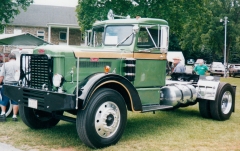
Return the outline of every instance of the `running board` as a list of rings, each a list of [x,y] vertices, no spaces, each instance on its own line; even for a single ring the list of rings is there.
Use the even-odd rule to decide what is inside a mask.
[[[53,117],[57,119],[58,119],[69,122],[74,123],[76,123],[76,118],[74,118],[66,116],[54,114]]]
[[[143,108],[142,112],[147,112],[159,110],[168,109],[173,108],[173,106],[163,105],[145,105],[147,106],[142,106],[142,110]]]

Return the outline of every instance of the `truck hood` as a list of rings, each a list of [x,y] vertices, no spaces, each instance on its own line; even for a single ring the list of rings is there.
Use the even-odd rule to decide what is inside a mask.
[[[125,50],[120,47],[109,47],[105,48],[101,47],[97,47],[71,46],[52,45],[44,45],[46,46],[41,46],[36,48],[33,52],[35,54],[48,54],[52,56],[65,56],[74,54],[75,57],[84,58],[131,58],[133,57],[133,53]]]

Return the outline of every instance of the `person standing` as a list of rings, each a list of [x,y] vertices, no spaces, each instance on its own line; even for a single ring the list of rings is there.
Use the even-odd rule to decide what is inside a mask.
[[[194,71],[199,75],[205,75],[207,70],[208,70],[208,67],[207,66],[203,64],[203,60],[201,60],[198,65],[194,68]]]
[[[175,57],[173,58],[174,62],[173,62],[175,66],[175,67],[173,71],[175,73],[185,73],[186,68],[185,67],[180,61],[181,61],[181,58],[179,57]]]
[[[18,65],[17,64],[16,59],[16,55],[14,53],[10,53],[8,57],[9,57],[9,62],[4,63],[1,70],[0,75],[0,83],[4,82],[2,83],[6,84],[17,85],[17,80],[15,80],[15,74],[20,70]],[[4,86],[3,85],[1,92],[2,97],[2,101],[0,101],[1,108],[0,123],[2,120],[2,122],[6,121],[6,107],[9,102],[9,98],[3,94],[4,90]],[[18,109],[18,102],[11,100],[11,102],[13,106],[13,115],[12,120],[14,121],[18,121],[17,117]]]

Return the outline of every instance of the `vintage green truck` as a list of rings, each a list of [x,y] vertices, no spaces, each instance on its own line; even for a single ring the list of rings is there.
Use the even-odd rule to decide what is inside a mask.
[[[138,113],[153,112],[160,110],[170,110],[185,107],[199,103],[200,114],[205,118],[210,118],[221,121],[229,119],[235,107],[235,87],[227,83],[223,83],[219,82],[219,78],[211,76],[200,76],[192,74],[182,73],[173,73],[168,81],[166,78],[166,68],[169,38],[169,29],[168,22],[162,19],[146,18],[136,17],[138,18],[112,19],[94,23],[87,46],[77,47],[54,45],[46,45],[38,47],[33,51],[33,54],[21,54],[21,62],[19,84],[16,86],[4,84],[4,93],[13,100],[18,101],[20,106],[20,116],[23,122],[31,128],[36,129],[47,128],[55,126],[61,120],[69,121],[76,124],[77,132],[82,142],[92,148],[100,148],[115,144],[119,141],[124,131],[127,120],[127,111],[140,112]]]

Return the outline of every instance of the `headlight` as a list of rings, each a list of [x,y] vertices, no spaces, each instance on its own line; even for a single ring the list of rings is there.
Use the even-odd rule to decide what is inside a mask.
[[[53,77],[53,85],[56,87],[60,87],[61,85],[63,76],[59,74],[55,74]]]

